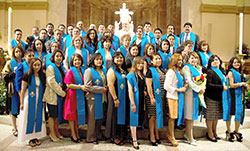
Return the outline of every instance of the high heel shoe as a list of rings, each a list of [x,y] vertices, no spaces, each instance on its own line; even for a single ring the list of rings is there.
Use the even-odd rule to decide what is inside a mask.
[[[242,134],[234,131],[235,132],[233,132],[238,142],[242,142],[243,136],[242,138]]]
[[[49,137],[52,142],[56,142],[60,140],[57,138],[58,139],[53,138],[50,134]]]
[[[159,144],[161,144],[161,140],[160,139],[156,139],[156,143]]]
[[[139,146],[138,143],[137,144],[138,146],[134,146],[134,142],[138,142],[137,141],[138,140],[133,140],[132,143],[133,148],[137,150],[139,150]]]
[[[150,136],[149,134],[148,137],[148,138],[151,143],[152,146],[158,146],[157,142],[156,141],[154,142],[151,141]]]
[[[212,142],[217,142],[217,139],[215,137],[214,139],[209,137],[208,133],[206,133],[206,138]]]
[[[226,140],[231,141],[229,142],[234,142],[235,140],[234,141],[235,137],[234,139],[234,133],[229,133],[227,130],[226,132]]]
[[[79,140],[77,139],[75,140],[72,136],[70,137],[72,142],[77,143],[79,143]]]
[[[172,145],[173,146],[175,147],[179,145],[175,139],[175,138],[169,135],[167,137],[170,142]]]

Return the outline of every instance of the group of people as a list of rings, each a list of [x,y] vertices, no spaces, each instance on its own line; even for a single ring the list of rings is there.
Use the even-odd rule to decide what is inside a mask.
[[[79,134],[79,125],[88,124],[86,142],[98,144],[98,140],[110,139],[112,143],[119,145],[125,144],[129,139],[135,149],[139,149],[136,133],[137,129],[149,128],[149,140],[154,147],[161,143],[158,130],[167,124],[168,128],[167,138],[173,146],[178,146],[174,133],[175,127],[185,128],[184,137],[189,144],[196,146],[196,141],[193,136],[193,123],[200,114],[205,117],[207,126],[207,139],[215,143],[219,138],[216,131],[216,126],[219,119],[226,121],[226,139],[232,142],[236,140],[241,142],[243,137],[239,130],[244,118],[244,106],[242,94],[249,85],[242,80],[242,63],[238,57],[231,57],[227,71],[222,68],[222,61],[219,56],[212,53],[206,41],[199,41],[199,36],[192,32],[192,24],[188,22],[184,24],[184,32],[180,33],[179,37],[174,34],[175,26],[170,23],[167,27],[167,33],[162,36],[162,30],[157,28],[151,33],[151,25],[148,21],[143,25],[138,25],[132,38],[130,33],[126,33],[119,38],[114,33],[114,25],[109,25],[106,30],[104,25],[100,25],[97,33],[96,27],[93,23],[86,33],[83,29],[83,24],[80,20],[75,26],[67,25],[67,35],[65,31],[65,25],[61,24],[54,30],[53,23],[48,23],[45,29],[39,29],[35,26],[32,30],[33,35],[28,37],[26,43],[21,41],[22,32],[19,28],[14,31],[15,37],[9,45],[9,55],[13,58],[6,63],[2,73],[8,92],[6,100],[7,112],[11,117],[13,128],[13,134],[21,141],[29,140],[29,145],[33,147],[41,144],[39,138],[46,136],[46,129],[45,112],[48,111],[49,138],[53,141],[58,141],[63,138],[59,131],[59,124],[68,121],[71,131],[71,140],[78,144],[82,139]],[[204,76],[206,72],[206,87],[201,86],[195,79]],[[231,129],[231,115],[235,115],[235,131]],[[205,97],[205,106],[200,106],[201,96]],[[20,122],[17,129],[16,121],[17,115]],[[105,132],[101,131],[101,125],[105,125]]]

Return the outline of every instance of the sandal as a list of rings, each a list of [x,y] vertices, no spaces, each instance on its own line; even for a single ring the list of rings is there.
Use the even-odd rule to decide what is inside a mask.
[[[242,142],[243,136],[242,138],[242,134],[234,131],[234,134],[238,142]]]
[[[121,139],[120,141],[117,137],[115,140],[114,138],[114,143],[117,145],[121,145]]]
[[[12,129],[12,132],[15,137],[19,136],[18,135],[18,130],[16,129],[17,130]]]
[[[29,146],[34,147],[37,145],[34,139],[29,141]]]
[[[35,139],[34,140],[34,141],[37,146],[41,145],[41,143],[37,138]]]
[[[167,137],[170,142],[172,145],[173,146],[175,147],[179,145],[173,136],[168,135]]]

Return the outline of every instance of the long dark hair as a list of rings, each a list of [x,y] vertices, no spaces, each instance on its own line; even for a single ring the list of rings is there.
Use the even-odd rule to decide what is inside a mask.
[[[225,75],[224,69],[222,67],[222,62],[221,58],[217,55],[212,55],[209,59],[207,67],[207,69],[211,69],[211,63],[215,60],[213,59],[218,58],[220,62],[219,68],[224,75]]]
[[[167,42],[169,46],[168,50],[165,52],[169,53],[170,51],[170,42],[166,39],[165,39],[161,41],[160,47],[160,51],[162,51],[163,53],[162,46],[163,42]]]
[[[27,73],[23,76],[25,76],[25,75],[28,76],[28,84],[32,83],[31,82],[32,76],[34,72],[33,65],[36,61],[39,61],[41,63],[41,67],[39,71],[38,72],[39,77],[42,83],[42,84],[44,87],[45,89],[45,84],[46,78],[44,73],[42,69],[42,63],[40,59],[38,58],[32,58],[30,65],[30,67]]]
[[[235,56],[231,58],[229,62],[228,67],[227,74],[231,68],[236,69],[234,70],[238,70],[233,67],[233,63],[235,59],[238,60],[239,64],[240,62],[240,66],[238,71],[241,75],[242,69],[242,63],[239,57]]]
[[[46,48],[42,40],[38,39],[35,39],[32,45],[32,47],[35,53],[36,50],[37,52],[36,46],[35,45],[36,41],[40,41],[42,44],[42,52],[46,52]]]
[[[97,33],[95,29],[89,29],[87,32],[87,33],[83,38],[86,42],[88,46],[92,46],[90,45],[93,44],[93,47],[94,45],[94,50],[97,50],[97,44],[98,40]],[[94,31],[95,33],[94,43],[92,43],[92,42],[90,36],[89,36],[91,31]]]
[[[102,55],[99,53],[95,53],[91,56],[89,64],[89,67],[94,67],[92,68],[96,69],[96,67],[94,63],[94,61],[97,57],[101,57],[102,59],[103,60]],[[102,66],[104,62],[102,61]],[[99,67],[102,68],[103,68],[103,66]]]
[[[159,53],[157,52],[156,52],[151,55],[153,56],[150,56],[150,62],[149,66],[151,67],[155,67],[151,61],[153,61],[154,56],[159,56],[161,59],[161,64],[160,69],[162,67],[163,61]]]
[[[122,67],[123,70],[127,72],[126,69],[125,59],[121,52],[115,52],[112,57],[112,65],[115,70],[119,72],[121,72],[119,68],[115,62],[114,61],[114,60],[116,57],[121,55],[123,59],[123,63],[121,67]]]

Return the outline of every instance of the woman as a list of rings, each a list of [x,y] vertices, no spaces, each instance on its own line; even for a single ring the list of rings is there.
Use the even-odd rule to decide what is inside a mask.
[[[144,121],[144,96],[146,92],[144,91],[145,87],[145,80],[143,75],[144,59],[143,57],[135,57],[130,72],[127,76],[128,84],[128,91],[130,103],[130,127],[132,139],[132,146],[137,150],[139,150],[139,145],[137,141],[136,133],[136,129],[138,126],[142,126]]]
[[[209,59],[212,55],[212,53],[211,53],[209,48],[208,41],[207,43],[204,39],[204,41],[200,41],[199,44],[198,52],[200,56],[200,60],[201,64],[203,67],[207,67],[207,66]]]
[[[168,67],[168,65],[170,61],[171,56],[172,56],[170,52],[170,44],[168,40],[167,39],[163,39],[165,40],[162,40],[160,47],[160,50],[157,52],[160,54],[162,61],[162,69],[166,74]]]
[[[106,29],[103,34],[100,41],[98,43],[98,49],[104,48],[102,42],[102,38],[105,37],[110,37],[111,39],[111,47],[110,45],[111,49],[113,49],[115,52],[119,47],[119,38],[117,41],[117,37],[115,40],[114,37],[114,36],[111,31],[112,30]]]
[[[52,52],[48,54],[44,57],[43,64],[43,69],[45,69],[46,71],[47,68],[51,63],[50,59],[52,54],[54,51],[55,50],[59,49],[60,45],[60,43],[56,41],[52,42],[50,45],[51,51]]]
[[[80,54],[83,60],[82,65],[85,70],[87,67],[87,65],[89,61],[89,55],[88,51],[84,48],[83,47],[83,41],[81,36],[77,35],[75,35],[72,40],[72,44],[71,47],[67,48],[65,55],[64,66],[67,71],[71,66],[70,65],[72,55],[76,54],[76,53]]]
[[[69,123],[71,131],[71,141],[78,143],[81,141],[79,134],[79,125],[84,125],[86,122],[85,99],[84,91],[87,92],[88,90],[84,84],[84,77],[83,79],[84,74],[84,70],[82,66],[83,62],[84,62],[82,57],[80,54],[76,53],[77,54],[73,54],[70,60],[70,65],[71,67],[67,72],[64,79],[64,83],[66,84],[68,88],[64,105],[64,119],[69,121]]]
[[[218,120],[223,118],[223,114],[222,103],[223,99],[228,99],[223,97],[224,90],[226,92],[227,89],[225,75],[223,70],[221,66],[222,62],[220,58],[216,55],[212,55],[209,60],[207,66],[207,79],[205,96],[205,100],[207,108],[205,108],[204,115],[206,119],[206,123],[208,131],[206,135],[207,139],[213,142],[217,142],[217,139],[220,139],[217,134],[216,129]]]
[[[184,49],[184,46],[179,46],[176,51],[176,53],[178,53],[182,55],[183,61],[183,65],[185,65],[187,61],[187,57],[188,53],[186,49]]]
[[[133,44],[129,46],[128,52],[126,57],[125,60],[126,67],[129,72],[131,68],[133,63],[134,58],[138,56],[139,54],[138,46],[134,44]]]
[[[22,47],[18,46],[16,46],[16,48],[15,46],[12,54],[13,58],[13,59],[7,61],[2,71],[2,77],[4,80],[5,84],[7,88],[6,103],[6,113],[10,115],[12,127],[13,127],[12,131],[13,135],[17,137],[18,133],[16,122],[17,115],[19,114],[19,109],[20,101],[18,93],[16,86],[15,79],[15,75],[18,64],[24,62],[24,60],[22,59],[24,56],[24,51]]]
[[[151,63],[150,58],[152,58],[152,56],[155,52],[155,48],[153,44],[151,43],[147,43],[149,44],[146,44],[144,52],[144,59],[145,57],[144,65],[144,69],[143,73],[145,76],[148,70],[148,68],[150,64]]]
[[[111,47],[112,38],[108,36],[102,36],[102,40],[100,41],[102,41],[101,45],[102,43],[102,48],[97,50],[97,53],[100,53],[102,56],[104,69],[106,74],[107,71],[111,66],[113,53],[115,52]]]
[[[226,133],[226,139],[232,142],[235,140],[234,137],[235,136],[237,141],[242,142],[242,138],[243,139],[241,132],[240,134],[239,131],[240,124],[243,124],[243,120],[244,118],[242,113],[243,113],[242,101],[243,97],[242,96],[243,89],[245,86],[248,90],[249,89],[249,85],[244,82],[242,82],[241,74],[242,72],[242,64],[240,58],[236,57],[232,57],[229,62],[228,69],[229,85],[230,87],[231,101],[224,105],[226,106],[225,110],[229,113],[225,114],[228,115],[225,121],[226,121],[227,130]],[[235,128],[234,132],[232,132],[231,127],[231,119],[232,115],[235,115]],[[231,109],[230,107],[231,105]],[[230,114],[230,118],[229,116]]]
[[[58,50],[53,50],[53,52],[50,59],[51,63],[46,70],[46,87],[43,100],[47,103],[47,105],[49,113],[49,118],[48,120],[50,132],[49,136],[52,141],[58,141],[64,137],[59,133],[59,128],[58,124],[60,124],[63,116],[63,100],[62,98],[66,96],[66,93],[64,92],[65,86],[63,82],[64,80],[65,74],[65,70],[61,64],[64,58],[63,54],[61,50],[57,49]]]
[[[185,96],[184,111],[184,116],[186,128],[185,130],[184,137],[187,139],[188,143],[194,146],[198,146],[197,145],[193,137],[193,121],[198,119],[199,107],[199,99],[198,95],[199,93],[204,94],[205,90],[198,85],[194,83],[193,78],[201,75],[202,73],[201,69],[199,66],[199,57],[196,52],[189,52],[187,60],[188,60],[187,64],[183,67],[182,71],[187,82],[189,87],[187,89],[185,92]]]
[[[131,36],[128,34],[126,34],[122,36],[121,39],[121,44],[122,46],[116,51],[120,51],[125,59],[126,56],[129,48],[129,45],[131,41]]]
[[[145,46],[148,42],[148,39],[147,38],[143,36],[143,28],[141,27],[137,27],[136,30],[136,37],[131,41],[130,45],[134,44],[137,45],[139,51],[139,55],[142,56],[143,56],[144,52]]]
[[[168,136],[167,134],[168,139],[171,143],[174,146],[178,146],[178,142],[175,139],[174,133],[175,121],[178,117],[177,126],[184,124],[184,92],[186,91],[187,85],[184,85],[184,80],[182,71],[183,63],[182,55],[177,53],[176,53],[171,57],[169,65],[169,70],[167,71],[165,80],[164,84],[164,88],[167,92],[167,96],[166,94],[169,110],[168,130]]]
[[[87,102],[88,120],[88,126],[87,133],[86,142],[91,143],[98,144],[98,139],[102,139],[101,126],[104,112],[103,111],[103,103],[107,101],[106,94],[108,90],[108,88],[106,82],[106,72],[104,68],[103,67],[103,59],[101,54],[99,53],[94,53],[91,58],[89,67],[85,72],[84,77],[85,81],[84,82],[87,87],[89,91],[86,95]]]
[[[20,99],[20,113],[19,132],[18,139],[21,141],[29,140],[29,144],[31,147],[38,146],[42,143],[37,139],[46,136],[46,127],[44,113],[43,107],[44,109],[45,105],[42,101],[44,92],[45,84],[45,76],[41,68],[42,64],[41,60],[37,58],[32,58],[29,70],[23,77],[22,83],[22,87]]]
[[[33,47],[33,48],[35,56],[35,58],[39,58],[42,62],[43,60],[44,56],[48,55],[47,54],[46,50],[42,41],[43,40],[38,39],[34,40]]]
[[[95,29],[90,29],[86,32],[88,33],[83,37],[83,40],[85,47],[88,51],[90,55],[93,55],[97,49],[97,33]]]
[[[162,107],[163,102],[162,98],[165,98],[165,91],[163,86],[165,78],[164,72],[160,69],[160,68],[162,64],[161,55],[160,57],[159,53],[154,53],[151,57],[151,64],[152,64],[148,71],[146,75],[146,79],[147,91],[150,99],[146,99],[146,102],[149,114],[149,132],[150,136],[149,138],[152,145],[152,146],[156,146],[161,143],[160,140],[159,136],[158,129],[163,128],[163,105]]]
[[[109,102],[108,104],[108,108],[106,126],[105,133],[107,138],[111,138],[111,142],[112,141],[117,145],[121,145],[125,143],[124,141],[127,137],[126,112],[126,101],[127,97],[126,80],[126,67],[124,62],[124,58],[121,52],[115,52],[113,56],[111,68],[108,70],[107,75],[107,81],[109,90],[108,97]]]

